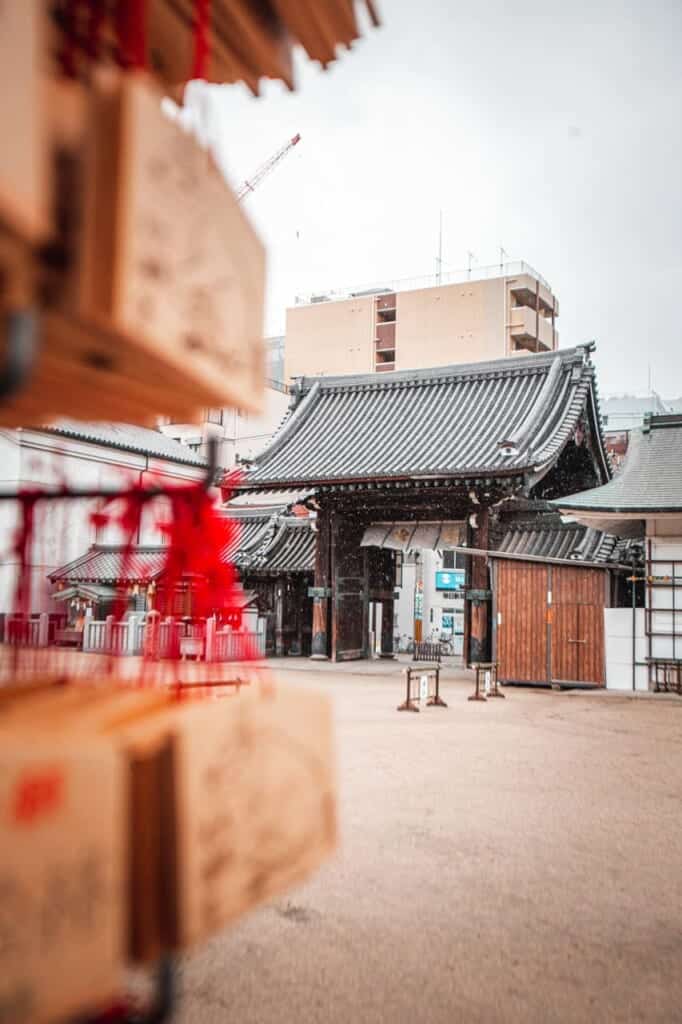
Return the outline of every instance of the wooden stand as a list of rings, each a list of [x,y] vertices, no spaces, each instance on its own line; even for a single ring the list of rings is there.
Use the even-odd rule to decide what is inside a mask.
[[[505,699],[505,695],[499,690],[497,678],[497,665],[493,662],[479,662],[472,663],[470,667],[475,670],[476,675],[475,680],[475,692],[467,698],[470,701],[485,701],[489,698],[498,698]],[[481,691],[480,681],[482,673],[484,677],[489,672],[490,680],[490,690],[484,695]]]
[[[433,692],[427,694],[426,701],[426,706],[434,706],[446,708],[447,704],[440,696],[439,688],[440,666],[435,665],[409,667],[405,669],[406,683],[406,700],[397,707],[397,711],[407,711],[420,712],[418,705],[422,695],[413,696],[412,691],[413,676],[420,677],[425,675],[434,681]]]

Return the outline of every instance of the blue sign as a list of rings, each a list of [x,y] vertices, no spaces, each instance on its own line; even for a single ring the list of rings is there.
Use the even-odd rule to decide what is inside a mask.
[[[465,581],[465,570],[450,570],[448,571],[437,571],[435,575],[436,579],[435,584],[436,590],[455,591],[463,588]]]

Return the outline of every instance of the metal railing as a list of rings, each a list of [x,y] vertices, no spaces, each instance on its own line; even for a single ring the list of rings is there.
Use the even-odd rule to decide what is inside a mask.
[[[295,297],[295,305],[346,300],[350,298],[370,297],[383,292],[398,292],[451,284],[488,280],[500,277],[514,277],[528,274],[551,292],[551,285],[532,266],[523,261],[512,261],[497,264],[459,269],[427,275],[400,279],[386,280],[375,283],[319,291],[308,295]]]

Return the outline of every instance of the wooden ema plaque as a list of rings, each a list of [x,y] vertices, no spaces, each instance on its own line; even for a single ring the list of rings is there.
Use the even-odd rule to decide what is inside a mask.
[[[95,1008],[115,996],[123,962],[150,963],[166,952],[191,946],[211,936],[249,909],[303,879],[333,851],[336,841],[335,775],[330,702],[325,696],[293,687],[282,688],[262,679],[240,694],[222,698],[174,698],[170,689],[134,689],[108,679],[76,684],[45,680],[0,690],[0,990],[0,1021],[43,1024]]]
[[[48,226],[46,111],[46,81],[43,73],[44,43],[43,3],[38,0],[0,0],[0,136],[2,143],[0,150],[0,228],[35,244],[46,236]]]
[[[174,786],[177,841],[174,890],[177,895],[175,945],[184,948],[206,939],[252,907],[283,892],[306,877],[328,857],[336,846],[336,811],[331,709],[327,697],[297,688],[255,685],[251,690],[221,702],[221,706],[202,703],[187,711],[173,741]]]
[[[86,207],[80,278],[80,303],[82,320],[119,338],[116,346],[103,342],[102,357],[112,368],[134,380],[169,393],[165,402],[161,393],[155,411],[164,412],[170,403],[186,407],[231,405],[256,411],[260,408],[264,379],[262,328],[265,265],[264,250],[213,161],[197,142],[161,112],[161,94],[145,75],[102,75],[92,95]]]
[[[281,23],[267,14],[264,6],[247,3],[242,0],[212,0],[206,67],[201,77],[211,82],[228,83],[243,81],[255,96],[259,91],[259,79],[265,75],[283,80],[289,88],[293,89],[293,74],[292,41]],[[191,75],[195,44],[195,0],[149,0],[148,19],[149,51],[154,71],[171,87],[184,83]]]
[[[4,734],[0,748],[0,992],[0,1020],[13,1024],[41,1024],[62,1020],[77,1013],[104,1008],[119,992],[124,962],[126,933],[125,868],[125,805],[123,763],[110,746],[100,741],[79,742],[78,749],[56,736],[27,738]]]

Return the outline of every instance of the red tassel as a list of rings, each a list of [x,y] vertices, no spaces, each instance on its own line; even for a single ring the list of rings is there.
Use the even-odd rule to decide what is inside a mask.
[[[207,74],[210,51],[209,39],[210,17],[210,0],[195,0],[194,35],[194,58],[191,79],[205,79]]]
[[[18,575],[16,587],[15,611],[27,617],[30,611],[31,589],[31,556],[33,543],[35,519],[35,506],[40,497],[40,491],[23,491],[17,496],[20,504],[20,520],[15,539],[14,550],[17,558],[18,568]]]
[[[147,65],[146,40],[146,0],[118,0],[117,25],[117,30],[119,49],[119,62],[123,68],[144,69]]]

